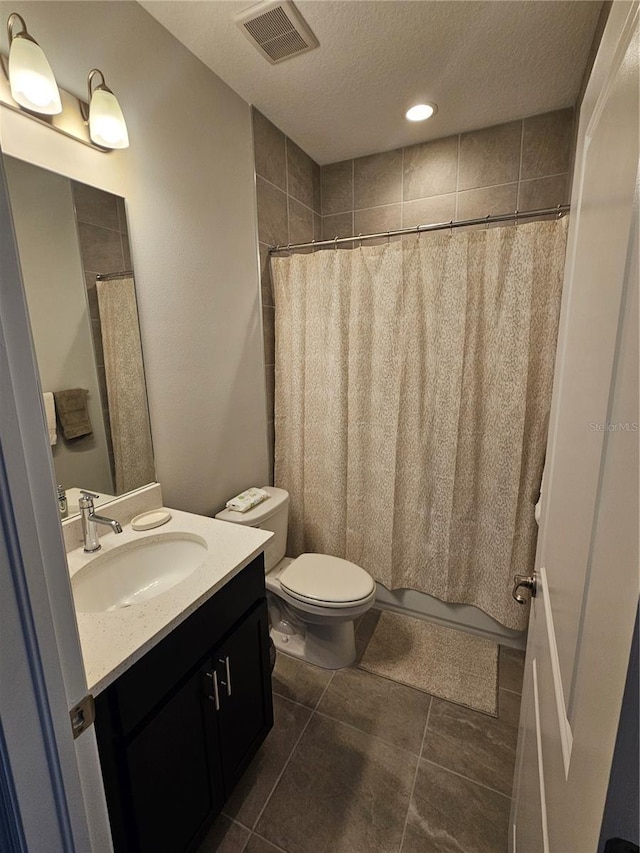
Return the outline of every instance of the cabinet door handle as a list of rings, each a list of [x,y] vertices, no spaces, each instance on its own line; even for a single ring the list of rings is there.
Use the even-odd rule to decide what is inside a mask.
[[[205,673],[207,678],[211,679],[213,688],[213,696],[210,692],[207,697],[207,698],[214,702],[216,711],[220,710],[219,690],[218,683],[217,673],[215,669],[210,672]]]
[[[224,660],[219,658],[219,663],[224,664],[226,671],[226,681],[221,681],[222,685],[226,687],[227,691],[227,695],[229,698],[232,694],[231,685],[231,680],[230,665],[229,656],[226,656]]]

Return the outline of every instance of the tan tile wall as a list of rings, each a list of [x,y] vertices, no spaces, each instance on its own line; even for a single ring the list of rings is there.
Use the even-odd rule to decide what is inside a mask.
[[[322,228],[323,239],[404,228],[432,222],[481,217],[491,214],[556,206],[569,200],[574,111],[569,108],[421,144],[327,165],[321,168]]]
[[[274,305],[270,274],[268,250],[270,245],[311,241],[321,236],[320,166],[257,110],[253,109],[254,156],[255,160],[262,300],[270,462],[270,472],[273,468],[274,416]]]

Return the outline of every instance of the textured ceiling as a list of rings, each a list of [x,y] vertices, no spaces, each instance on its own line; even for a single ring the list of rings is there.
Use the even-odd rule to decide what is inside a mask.
[[[147,0],[140,4],[242,97],[256,106],[320,164],[365,155],[572,105],[576,100],[601,5],[597,0],[492,0],[417,0],[298,0],[297,6],[320,41],[320,48],[274,66],[261,57],[234,24],[233,16],[253,3],[234,0]],[[407,106],[427,100],[438,103],[437,115],[423,124],[408,123],[403,117]]]

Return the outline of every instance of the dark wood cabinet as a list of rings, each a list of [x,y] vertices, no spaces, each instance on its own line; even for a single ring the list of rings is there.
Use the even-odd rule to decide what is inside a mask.
[[[194,835],[194,829],[203,826],[211,815],[219,811],[224,801],[224,787],[216,768],[218,764],[218,736],[211,712],[203,700],[206,666],[195,672],[124,747],[123,757],[127,770],[132,812],[138,850],[181,851],[188,849]]]
[[[232,790],[264,738],[264,719],[271,714],[271,694],[269,690],[268,707],[256,699],[265,698],[257,693],[256,686],[262,681],[265,653],[268,659],[268,618],[266,605],[254,609],[216,652],[216,668],[218,676],[220,699],[219,717],[220,749],[225,787],[228,792]]]
[[[185,853],[195,850],[272,726],[273,720],[263,560],[261,555],[96,698],[96,730],[115,853]]]

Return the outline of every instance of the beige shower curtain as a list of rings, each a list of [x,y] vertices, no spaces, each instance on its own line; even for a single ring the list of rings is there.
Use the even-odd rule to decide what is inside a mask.
[[[344,557],[362,566],[389,589],[412,588],[450,602],[474,604],[509,628],[522,629],[528,614],[511,599],[512,575],[532,570],[537,529],[533,515],[543,468],[568,220],[414,237],[390,244],[272,258],[276,311],[275,483],[291,493],[289,553],[313,551]]]
[[[116,279],[98,280],[96,284],[99,307],[104,362],[115,473],[115,488],[118,495],[155,481],[155,475],[144,371],[134,280],[131,275]]]

